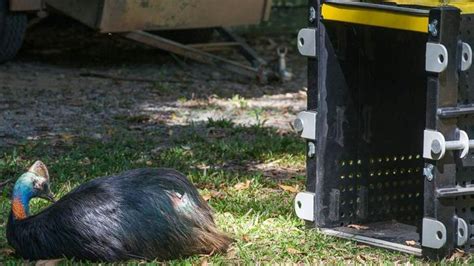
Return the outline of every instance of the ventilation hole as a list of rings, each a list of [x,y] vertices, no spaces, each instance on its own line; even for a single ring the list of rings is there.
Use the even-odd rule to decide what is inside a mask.
[[[301,201],[297,201],[297,205],[300,210],[302,208],[302,204]]]

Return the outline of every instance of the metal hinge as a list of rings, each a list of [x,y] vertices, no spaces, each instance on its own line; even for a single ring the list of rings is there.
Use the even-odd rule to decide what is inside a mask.
[[[295,129],[300,135],[303,138],[311,140],[316,140],[316,122],[317,112],[311,111],[304,111],[299,113],[293,124]]]
[[[424,218],[422,226],[422,246],[431,248],[438,249],[444,246],[446,242],[446,228],[443,223],[442,223],[437,220],[430,218]]]
[[[461,65],[461,70],[464,71],[468,70],[471,67],[472,63],[472,50],[469,44],[463,42],[462,45]]]
[[[315,194],[310,192],[301,192],[296,195],[296,197],[294,203],[295,212],[299,218],[308,221],[314,221],[314,202]]]
[[[436,73],[440,73],[447,69],[448,63],[448,52],[445,46],[441,44],[428,42],[427,44],[426,42],[426,66],[425,64],[426,71]]]
[[[297,43],[298,49],[301,55],[311,57],[316,57],[316,29],[314,28],[304,28],[304,29],[299,30]]]
[[[466,132],[462,130],[459,130],[459,140],[446,141],[442,133],[432,130],[424,130],[423,158],[428,159],[434,160],[438,160],[444,157],[446,150],[461,150],[459,158],[464,158],[468,153],[470,148],[474,147],[474,142],[471,142]]]

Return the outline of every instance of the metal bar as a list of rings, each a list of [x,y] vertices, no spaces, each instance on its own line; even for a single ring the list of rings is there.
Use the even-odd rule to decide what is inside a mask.
[[[215,51],[220,50],[233,48],[241,45],[237,42],[216,42],[214,43],[204,43],[190,44],[186,46],[201,50],[202,51]]]
[[[245,58],[255,67],[259,67],[268,63],[258,55],[255,51],[255,50],[250,47],[243,38],[232,32],[232,31],[225,27],[220,27],[216,29],[223,37],[230,41],[237,42],[240,44],[240,51]]]
[[[358,242],[367,244],[378,247],[385,248],[406,253],[411,254],[417,256],[421,256],[423,251],[419,248],[395,243],[374,238],[357,235],[339,231],[332,229],[328,229],[324,228],[320,231],[326,235],[338,237],[350,240],[354,240]]]
[[[448,188],[438,189],[437,192],[437,197],[440,198],[454,198],[459,196],[463,196],[474,195],[474,186],[471,186],[467,187],[460,187]]]
[[[251,67],[205,52],[199,50],[174,41],[155,35],[142,31],[133,31],[122,35],[127,38],[147,45],[152,47],[157,48],[189,58],[199,62],[207,64],[249,77],[263,79],[263,73],[262,69]]]
[[[461,106],[453,107],[439,108],[438,111],[438,116],[443,119],[449,118],[453,118],[465,115],[473,115],[474,113],[474,105],[459,105]]]
[[[428,32],[428,19],[427,14],[423,13],[402,12],[403,9],[395,11],[387,8],[383,9],[379,8],[373,8],[376,6],[386,7],[383,5],[370,5],[362,7],[362,6],[351,5],[343,4],[345,5],[329,3],[327,4],[323,4],[322,9],[322,16],[324,20],[333,21],[345,22],[364,25],[403,30],[419,32]],[[410,10],[417,10],[415,9],[407,9]]]
[[[339,0],[326,0],[325,3],[327,3],[344,6],[360,7],[366,9],[374,9],[388,11],[398,12],[408,14],[427,16],[429,15],[429,10],[418,8],[412,8],[404,7],[393,5],[382,4],[378,4],[362,2],[351,2],[345,1],[343,2]]]

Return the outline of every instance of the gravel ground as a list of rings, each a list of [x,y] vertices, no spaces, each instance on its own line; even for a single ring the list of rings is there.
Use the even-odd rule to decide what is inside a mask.
[[[288,64],[294,74],[293,80],[285,83],[273,82],[263,85],[227,72],[187,60],[122,39],[117,36],[98,33],[68,19],[52,16],[29,30],[25,44],[15,61],[0,65],[0,147],[5,148],[20,144],[26,141],[68,136],[83,136],[101,139],[107,131],[116,128],[130,129],[164,127],[172,125],[185,125],[213,119],[229,119],[235,122],[248,125],[255,124],[278,127],[282,130],[290,130],[289,123],[299,111],[304,109],[306,104],[305,87],[306,74],[304,58],[300,57],[295,49],[293,31],[278,35],[278,29],[267,35],[262,34],[262,28],[238,29],[262,57],[274,63],[276,46],[283,45],[289,47]],[[224,52],[225,57],[240,58],[235,52]],[[107,77],[96,77],[97,73]]]

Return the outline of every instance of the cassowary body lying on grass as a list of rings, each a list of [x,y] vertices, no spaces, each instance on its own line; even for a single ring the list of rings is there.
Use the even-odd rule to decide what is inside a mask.
[[[219,232],[214,223],[211,211],[206,202],[201,198],[196,189],[185,176],[176,171],[168,169],[138,169],[112,176],[102,177],[88,182],[80,186],[43,211],[33,216],[29,216],[29,200],[34,197],[51,198],[48,171],[42,162],[36,162],[29,171],[20,177],[14,187],[11,212],[7,227],[7,238],[9,243],[22,258],[31,260],[61,258],[63,257],[96,261],[120,261],[132,259],[165,260],[198,254],[206,254],[226,251],[232,239]]]

